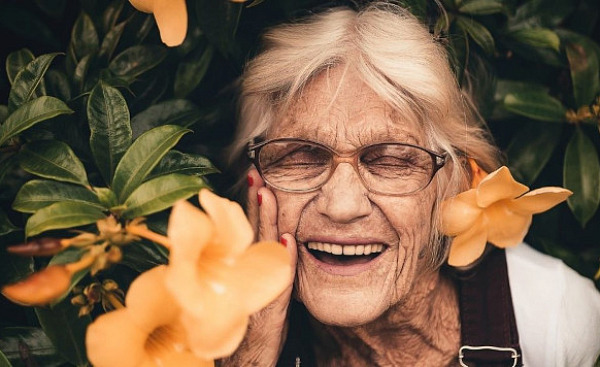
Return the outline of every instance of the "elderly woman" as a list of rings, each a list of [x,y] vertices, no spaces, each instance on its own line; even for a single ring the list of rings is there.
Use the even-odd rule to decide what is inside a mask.
[[[489,173],[499,166],[499,153],[453,77],[443,46],[409,12],[396,6],[378,3],[357,10],[344,7],[330,9],[295,23],[276,27],[266,34],[264,51],[248,64],[242,79],[240,127],[234,157],[247,149],[254,166],[248,170],[248,214],[260,239],[281,240],[296,263],[295,283],[266,309],[254,315],[244,341],[233,356],[220,362],[224,365],[245,366],[446,366],[450,365],[487,366],[592,366],[600,347],[600,298],[592,285],[560,262],[523,245],[505,251],[491,250],[471,269],[462,269],[458,277],[445,266],[450,240],[440,233],[439,209],[443,200],[468,189],[471,178],[467,156]]]

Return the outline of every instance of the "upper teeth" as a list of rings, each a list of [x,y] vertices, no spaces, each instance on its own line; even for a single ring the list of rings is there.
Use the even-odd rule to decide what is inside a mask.
[[[352,245],[343,245],[319,242],[308,242],[307,247],[312,250],[316,250],[337,255],[369,255],[373,253],[379,253],[383,251],[383,244]]]

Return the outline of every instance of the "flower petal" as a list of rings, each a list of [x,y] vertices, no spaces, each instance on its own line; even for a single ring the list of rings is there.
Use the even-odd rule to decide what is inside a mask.
[[[441,229],[444,234],[451,236],[457,235],[465,231],[472,226],[483,210],[477,206],[476,199],[476,190],[472,189],[460,194],[443,202],[441,208]]]
[[[254,244],[242,255],[238,258],[234,267],[232,280],[237,286],[238,292],[235,298],[244,303],[246,312],[249,314],[255,313],[263,308],[271,302],[289,286],[292,284],[290,258],[288,251],[279,243],[271,241]]]
[[[127,309],[120,309],[100,316],[88,327],[85,338],[87,357],[94,366],[99,367],[112,367],[116,366],[129,367],[137,367],[145,356],[144,345],[148,334],[134,325],[131,321],[130,314]]]
[[[153,11],[155,0],[130,0],[130,3],[138,10],[147,13],[152,13]]]
[[[511,201],[509,205],[511,210],[523,214],[537,214],[546,211],[565,200],[573,193],[569,190],[558,187],[545,187],[531,191],[520,197]]]
[[[154,14],[158,27],[160,31],[161,39],[167,46],[178,46],[184,42],[187,31],[188,18],[186,4],[185,0],[155,0],[154,9]]]
[[[532,220],[532,214],[522,215],[511,211],[508,205],[511,202],[508,200],[504,200],[494,204],[485,210],[485,215],[488,220],[488,241],[498,247],[504,248],[514,246],[522,242],[528,230]]]
[[[161,367],[182,366],[205,367],[214,367],[214,361],[201,359],[197,357],[190,351],[185,350],[181,352],[171,351],[162,355],[159,360],[152,358],[148,357],[139,367]]]
[[[514,180],[510,172],[507,167],[503,166],[501,168],[491,173],[482,180],[477,188],[477,203],[480,207],[484,208],[499,200],[516,198],[528,191],[528,187]]]
[[[213,225],[207,215],[191,204],[184,200],[180,200],[174,204],[169,219],[167,233],[172,246],[171,251],[171,258],[172,262],[174,256],[176,259],[195,259],[199,258],[200,254],[209,243],[214,235]]]
[[[127,308],[130,312],[131,321],[135,323],[139,328],[147,333],[152,332],[157,326],[173,323],[178,317],[180,309],[168,290],[165,284],[165,278],[166,266],[162,265],[154,268],[141,274],[132,283],[126,297],[126,304]]]
[[[209,251],[227,251],[223,252],[234,255],[242,253],[252,242],[254,235],[252,228],[241,206],[235,202],[229,200],[218,196],[207,189],[201,189],[199,196],[200,204],[207,213],[215,226],[220,247],[211,248]]]
[[[55,300],[66,292],[70,285],[71,274],[65,266],[51,265],[40,271],[34,273],[22,280],[16,283],[4,286],[1,292],[4,296],[13,302],[26,306],[43,305]]]
[[[181,320],[186,327],[189,344],[191,349],[195,355],[203,359],[212,359],[221,358],[232,354],[237,348],[243,339],[248,325],[248,316],[238,313],[239,306],[235,305],[235,300],[228,299],[223,302],[215,302],[211,303],[210,311],[205,314],[201,318],[197,318],[187,313],[183,313]]]
[[[462,266],[466,266],[477,260],[484,253],[487,236],[485,225],[485,218],[481,215],[470,229],[460,234],[452,240],[448,261],[449,265],[457,267]]]

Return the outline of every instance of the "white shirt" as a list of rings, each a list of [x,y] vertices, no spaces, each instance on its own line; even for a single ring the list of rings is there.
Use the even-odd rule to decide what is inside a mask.
[[[565,265],[562,261],[541,253],[524,244],[506,250],[509,281],[522,353],[524,366],[528,367],[575,366],[593,366],[600,351],[600,295],[590,280],[583,277]]]

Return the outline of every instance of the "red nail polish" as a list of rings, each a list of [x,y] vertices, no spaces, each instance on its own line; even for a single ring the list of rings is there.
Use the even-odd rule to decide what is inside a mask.
[[[262,194],[260,193],[258,193],[257,197],[259,207],[262,203]]]
[[[280,238],[280,243],[285,247],[287,247],[287,241],[282,235]]]
[[[247,182],[249,187],[253,186],[254,181],[252,176],[250,175],[248,175],[247,178]]]

